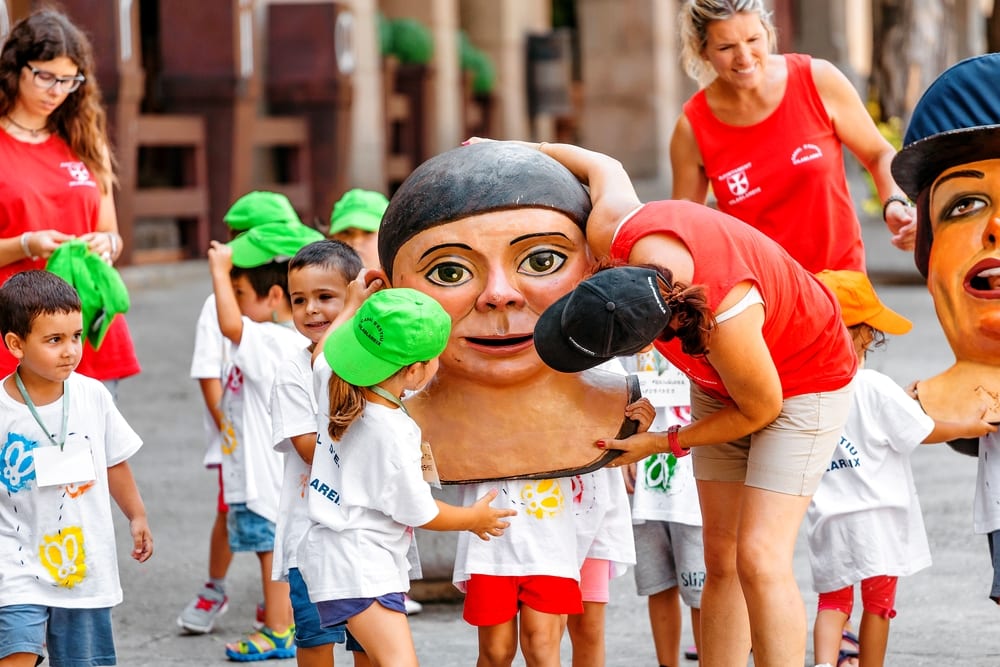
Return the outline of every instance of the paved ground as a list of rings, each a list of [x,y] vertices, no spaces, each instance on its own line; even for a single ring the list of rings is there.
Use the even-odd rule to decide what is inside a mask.
[[[121,666],[214,665],[225,663],[223,644],[248,629],[259,594],[257,561],[250,555],[237,556],[228,578],[232,605],[211,636],[179,636],[174,618],[205,577],[208,533],[214,509],[215,478],[200,466],[203,447],[198,396],[195,383],[187,378],[195,317],[210,287],[204,262],[191,262],[167,267],[143,267],[123,272],[132,289],[133,307],[128,317],[145,372],[121,385],[120,408],[146,442],[132,463],[148,508],[156,543],[155,556],[142,567],[127,558],[127,544],[119,538],[125,602],[115,610],[116,638]],[[981,667],[1000,665],[1000,610],[985,597],[991,575],[985,538],[971,534],[971,507],[976,461],[956,454],[943,445],[919,449],[913,462],[934,558],[934,567],[900,582],[898,616],[892,623],[888,665],[954,665]],[[882,279],[878,289],[885,301],[917,323],[913,333],[890,341],[888,348],[871,356],[869,364],[902,383],[937,372],[952,361],[933,314],[927,291],[915,281],[909,258],[888,247],[880,229],[868,230],[872,271]],[[608,666],[656,665],[643,600],[637,597],[630,574],[613,582],[607,632]],[[411,621],[422,664],[445,667],[474,664],[476,653],[475,631],[462,622],[458,605],[431,604]],[[815,602],[801,540],[796,569],[811,619]],[[349,658],[338,651],[338,664],[349,664]]]

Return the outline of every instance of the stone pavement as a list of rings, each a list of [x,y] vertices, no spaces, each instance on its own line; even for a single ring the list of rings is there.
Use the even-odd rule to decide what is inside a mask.
[[[223,646],[249,628],[260,593],[257,561],[251,554],[236,555],[227,583],[232,605],[210,636],[180,636],[174,619],[205,578],[208,534],[215,507],[216,478],[201,466],[203,442],[199,393],[188,375],[195,319],[210,286],[204,261],[128,268],[122,272],[132,291],[133,306],[128,318],[145,372],[120,386],[120,409],[146,442],[132,462],[148,511],[156,548],[153,558],[142,566],[129,559],[124,522],[118,519],[120,565],[126,601],[113,612],[120,666],[181,666],[226,665]],[[986,539],[971,533],[971,509],[976,463],[942,445],[921,448],[912,459],[935,563],[933,567],[899,582],[898,617],[892,623],[887,665],[984,667],[1000,665],[1000,609],[986,598],[991,575]],[[913,333],[890,340],[887,348],[870,355],[869,366],[881,370],[903,384],[948,366],[952,358],[935,319],[928,294],[920,284],[907,255],[890,248],[877,224],[866,231],[873,274],[880,277],[879,292],[887,303],[916,322]],[[613,582],[607,625],[608,666],[656,665],[643,598],[636,596],[631,572]],[[422,664],[443,667],[475,664],[476,632],[462,621],[458,604],[427,604],[423,613],[410,619]],[[811,624],[816,598],[812,590],[801,538],[795,564]],[[350,664],[350,657],[338,649],[337,663]],[[564,642],[564,664],[569,664],[568,642]]]

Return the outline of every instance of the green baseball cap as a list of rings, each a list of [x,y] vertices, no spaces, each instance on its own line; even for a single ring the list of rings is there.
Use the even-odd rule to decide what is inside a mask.
[[[352,189],[345,193],[335,204],[332,212],[329,232],[330,236],[350,228],[355,228],[368,232],[378,232],[382,217],[389,203],[388,199],[382,194],[378,192],[360,189]]]
[[[361,306],[353,317],[329,334],[323,349],[324,355],[332,370],[341,378],[352,385],[364,387],[375,385],[390,377],[401,369],[414,363],[428,361],[440,355],[446,347],[451,332],[451,319],[438,302],[424,293],[408,288],[391,288],[374,293]]]
[[[293,223],[273,222],[254,227],[242,233],[226,245],[232,247],[232,261],[234,266],[242,268],[250,268],[263,265],[274,261],[285,261],[290,259],[304,246],[325,238],[320,232],[297,222]]]
[[[301,222],[291,203],[285,195],[267,191],[252,191],[236,200],[224,216],[224,221],[232,231],[244,231],[263,224],[276,223],[283,223],[288,224]]]

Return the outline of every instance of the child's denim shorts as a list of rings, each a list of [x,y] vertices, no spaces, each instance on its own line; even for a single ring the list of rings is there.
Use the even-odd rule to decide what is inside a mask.
[[[275,527],[274,523],[250,510],[245,503],[231,503],[229,507],[226,523],[230,548],[234,552],[269,552],[274,550]]]
[[[19,653],[27,653],[39,655],[38,664],[47,651],[49,664],[53,667],[71,667],[116,665],[110,608],[88,609],[69,609],[23,604],[0,607],[0,659]]]
[[[308,596],[308,588],[297,568],[290,568],[288,572],[288,579],[295,626],[295,644],[301,648],[310,648],[327,644],[344,643],[346,638],[345,625],[341,624],[325,628],[320,626],[320,617],[315,603],[311,602]]]

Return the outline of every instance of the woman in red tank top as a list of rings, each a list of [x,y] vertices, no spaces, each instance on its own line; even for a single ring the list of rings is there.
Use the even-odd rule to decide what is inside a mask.
[[[672,200],[640,204],[627,174],[615,159],[568,144],[544,144],[538,148],[569,168],[590,190],[593,207],[587,223],[587,239],[595,255],[630,265],[601,271],[544,311],[534,330],[535,351],[554,369],[571,373],[652,344],[691,380],[692,424],[679,429],[639,434],[623,440],[608,437],[596,443],[598,449],[625,451],[610,465],[623,465],[660,452],[683,456],[691,450],[702,514],[706,579],[701,600],[699,658],[704,666],[745,664],[751,644],[757,665],[800,665],[805,662],[807,619],[791,562],[800,523],[840,437],[848,415],[857,360],[834,296],[772,239],[735,218],[696,203]]]
[[[112,192],[114,180],[104,112],[100,103],[90,44],[80,30],[59,12],[43,9],[15,24],[0,51],[0,284],[16,272],[32,269],[44,269],[47,259],[60,244],[75,237],[85,240],[91,250],[113,263],[122,250]],[[108,383],[138,373],[140,369],[124,318],[117,315],[97,352],[86,343],[78,372]],[[14,371],[16,361],[5,349],[0,350],[0,377]]]
[[[883,216],[898,249],[912,250],[915,230],[915,213],[889,171],[895,150],[880,134],[851,83],[832,63],[795,54],[773,54],[774,28],[761,0],[722,3],[715,0],[686,0],[680,14],[682,57],[687,72],[704,87],[687,102],[675,126],[670,148],[673,179],[671,197],[704,203],[711,187],[719,209],[754,226],[778,242],[811,273],[826,269],[866,270],[860,224],[851,199],[842,159],[842,146],[846,146],[868,170],[885,205]]]

